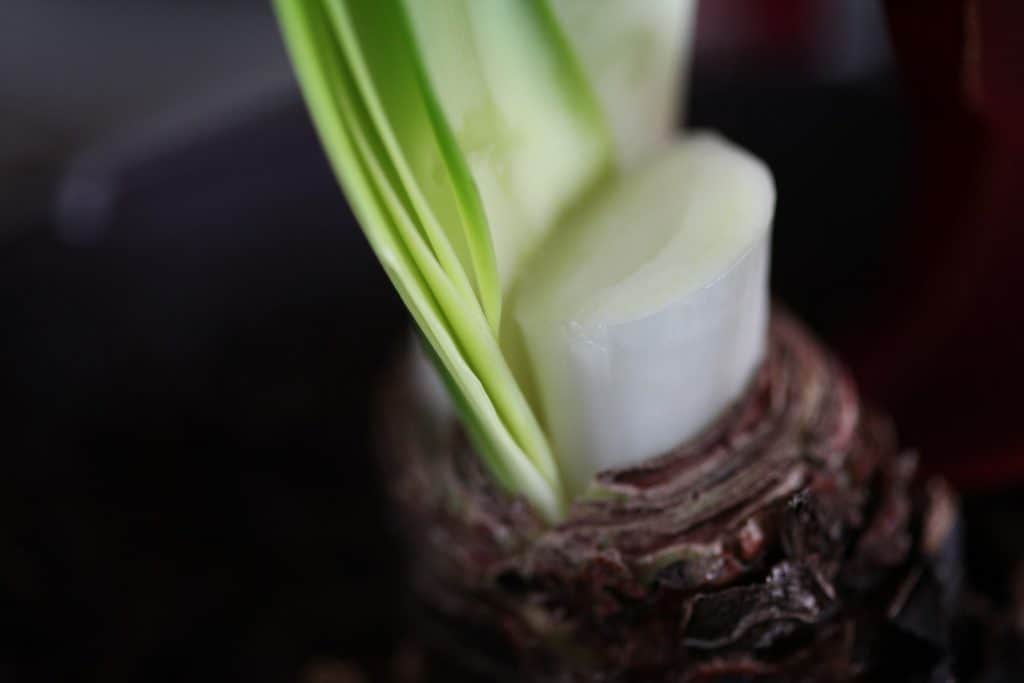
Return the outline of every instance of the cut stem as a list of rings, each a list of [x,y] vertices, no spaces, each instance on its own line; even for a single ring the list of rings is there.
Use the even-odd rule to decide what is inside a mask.
[[[750,379],[762,355],[766,331],[769,234],[774,205],[774,188],[769,171],[757,160],[713,135],[698,135],[675,144],[659,156],[612,183],[565,227],[527,270],[513,309],[532,368],[536,399],[572,494],[583,493],[596,471],[633,464],[662,453],[696,434],[736,399]]]

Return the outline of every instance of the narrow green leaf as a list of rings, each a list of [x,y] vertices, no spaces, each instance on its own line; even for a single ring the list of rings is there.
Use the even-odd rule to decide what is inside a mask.
[[[351,92],[348,104],[349,129],[357,143],[365,145],[362,151],[380,193],[391,210],[391,216],[402,240],[407,247],[466,355],[469,364],[483,383],[511,432],[545,477],[554,485],[558,485],[559,479],[556,465],[545,438],[507,365],[495,338],[478,308],[473,302],[462,297],[446,278],[417,230],[412,216],[394,189],[399,184],[387,174],[386,163],[395,160],[383,149],[371,149],[372,141],[365,138],[365,132],[375,128],[367,119],[359,119],[353,108],[356,96]],[[380,26],[390,26],[390,22],[374,23],[379,17],[366,18],[360,11],[349,14],[342,2],[331,2],[332,17],[342,43],[349,47],[345,54],[355,52],[353,47],[370,41]],[[375,80],[361,84],[360,94],[377,89]],[[399,53],[407,43],[397,43],[388,47],[389,56]],[[382,139],[387,136],[379,118],[373,122]],[[379,78],[395,77],[390,86],[400,77],[392,71],[383,70]],[[387,0],[378,0],[372,7],[378,8],[388,4]],[[352,3],[364,10],[370,5]],[[368,39],[360,42],[360,35],[367,35]]]
[[[337,34],[337,42],[345,57],[366,108],[397,174],[397,181],[411,201],[420,226],[445,271],[457,287],[467,290],[469,278],[475,279],[480,302],[496,330],[500,317],[500,302],[493,254],[486,225],[478,223],[479,217],[463,211],[464,191],[458,187],[449,167],[452,158],[439,143],[438,128],[444,124],[434,116],[425,98],[416,59],[400,8],[393,0],[358,1],[326,0],[325,4]]]
[[[426,285],[440,306],[443,317],[450,321],[455,337],[462,340],[462,348],[470,364],[482,368],[477,374],[490,389],[499,410],[503,406],[508,416],[505,421],[523,431],[525,445],[532,448],[534,453],[547,454],[547,445],[535,424],[531,424],[532,415],[518,393],[482,316],[458,296],[440,268],[432,259],[427,246],[417,232],[388,175],[378,161],[380,152],[372,150],[372,143],[364,137],[365,121],[360,121],[350,106],[343,104],[342,109],[349,121],[348,125],[365,166],[397,229],[397,234],[409,251],[413,262],[422,274]],[[557,485],[558,475],[552,458],[538,459],[535,463],[552,485]]]
[[[544,436],[507,368],[478,300],[450,278],[421,221],[430,213],[416,212],[417,200],[401,179],[403,172],[384,139],[388,132],[379,115],[375,122],[363,92],[378,85],[368,80],[361,89],[331,27],[357,38],[357,29],[347,14],[332,8],[330,17],[319,2],[276,0],[281,23],[311,111],[329,157],[370,242],[438,359],[468,426],[482,446],[481,454],[500,483],[526,496],[544,515],[555,519],[565,507],[559,476]],[[402,149],[395,136],[391,145]],[[425,200],[418,208],[430,208]]]

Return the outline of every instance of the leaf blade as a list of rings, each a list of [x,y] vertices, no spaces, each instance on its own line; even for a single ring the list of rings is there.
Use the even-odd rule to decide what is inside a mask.
[[[415,224],[407,196],[401,194],[382,142],[371,137],[375,129],[362,111],[344,60],[324,30],[326,16],[315,2],[277,1],[277,10],[318,131],[336,173],[373,248],[406,305],[433,348],[471,431],[484,446],[480,455],[501,484],[525,495],[548,519],[555,519],[564,511],[565,503],[558,472],[543,434],[505,365],[482,310],[453,285]],[[465,346],[472,348],[472,355],[482,365],[491,385],[487,387],[465,355]],[[520,430],[519,435],[509,429],[509,423]]]

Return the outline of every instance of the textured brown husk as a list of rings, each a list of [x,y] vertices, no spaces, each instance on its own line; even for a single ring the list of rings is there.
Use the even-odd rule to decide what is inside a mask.
[[[523,501],[505,494],[490,481],[457,422],[431,411],[417,394],[408,367],[400,366],[388,381],[380,405],[381,447],[403,533],[410,546],[411,577],[423,620],[421,629],[427,653],[476,680],[596,681],[847,680],[888,675],[925,680],[943,676],[950,616],[959,586],[958,516],[954,499],[942,482],[914,483],[915,457],[899,451],[889,422],[862,407],[849,376],[794,320],[775,312],[769,354],[745,397],[700,437],[642,465],[600,473],[589,497],[574,503],[564,523],[546,526]]]

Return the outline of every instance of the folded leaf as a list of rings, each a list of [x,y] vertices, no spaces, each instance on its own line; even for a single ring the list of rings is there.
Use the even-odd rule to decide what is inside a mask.
[[[436,138],[427,133],[431,124],[429,106],[420,107],[425,119],[394,122],[392,107],[401,102],[411,105],[401,114],[411,118],[414,104],[423,102],[422,80],[417,78],[410,41],[402,38],[404,26],[398,6],[394,2],[355,3],[279,0],[276,7],[313,117],[328,155],[364,232],[434,352],[482,454],[500,483],[524,495],[549,518],[557,517],[565,506],[561,483],[545,437],[507,367],[481,303],[472,288],[456,247],[451,244],[451,230],[439,226],[437,215],[460,216],[445,199],[457,203],[454,185],[459,175],[451,173]],[[388,57],[361,48],[393,37]],[[421,184],[415,169],[431,168],[434,176]]]

